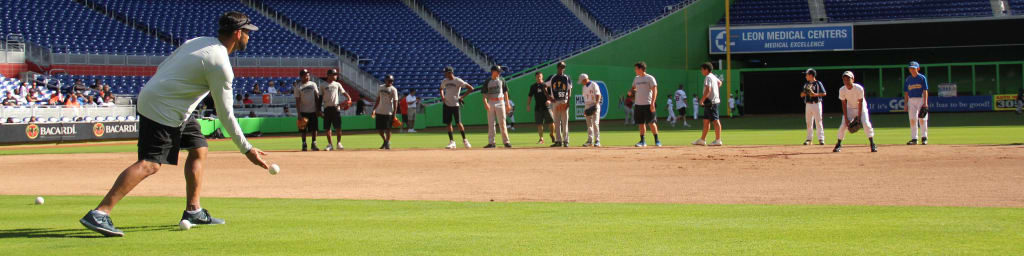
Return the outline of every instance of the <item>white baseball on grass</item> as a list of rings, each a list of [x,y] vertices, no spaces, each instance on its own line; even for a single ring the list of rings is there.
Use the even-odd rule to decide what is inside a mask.
[[[280,171],[280,167],[276,164],[271,164],[269,168],[268,167],[269,172],[271,175],[275,175],[279,173]]]
[[[35,202],[36,205],[40,205],[44,204],[44,198],[42,197],[36,197]]]
[[[193,225],[190,221],[186,220],[182,220],[179,222],[179,226],[180,230],[189,230]]]

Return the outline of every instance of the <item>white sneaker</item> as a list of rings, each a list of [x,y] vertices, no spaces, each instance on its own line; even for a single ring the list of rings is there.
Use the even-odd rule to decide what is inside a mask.
[[[469,139],[464,139],[463,141],[464,147],[468,149],[471,148],[471,145],[469,141],[467,140]],[[454,146],[454,142],[452,142],[453,144]]]
[[[722,146],[723,144],[721,140],[722,139],[717,139],[711,143],[710,146]]]
[[[455,149],[456,147],[456,145],[454,141],[450,141],[450,143],[444,148],[449,149]]]
[[[702,139],[698,139],[691,144],[693,145],[702,146],[706,146],[706,141]]]
[[[339,142],[335,148],[337,150],[342,150],[344,149],[343,145]]]
[[[408,132],[411,133],[416,133],[416,130],[414,129],[410,129],[412,128],[408,129]]]

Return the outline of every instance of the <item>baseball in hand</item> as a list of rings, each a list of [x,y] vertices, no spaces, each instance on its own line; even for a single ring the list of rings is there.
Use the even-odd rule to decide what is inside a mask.
[[[279,173],[280,171],[280,169],[278,165],[276,164],[271,164],[269,168],[268,167],[269,172],[271,175],[275,175]]]

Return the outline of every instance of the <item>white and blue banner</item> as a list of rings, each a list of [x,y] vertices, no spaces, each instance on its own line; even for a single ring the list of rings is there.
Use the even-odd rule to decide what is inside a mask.
[[[807,26],[767,26],[731,27],[731,53],[737,54],[750,53],[792,52],[829,51],[850,51],[854,49],[853,25],[809,25]],[[724,27],[711,27],[709,31],[709,53],[714,54],[726,54],[726,32]]]
[[[988,95],[982,96],[969,96],[947,97],[929,97],[929,112],[980,112],[993,111],[993,96]],[[904,98],[900,97],[894,97],[892,98],[868,98],[867,102],[870,113],[904,112]]]

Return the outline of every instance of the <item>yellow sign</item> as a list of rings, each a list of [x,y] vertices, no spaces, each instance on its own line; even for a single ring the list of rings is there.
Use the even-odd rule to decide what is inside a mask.
[[[1016,111],[1017,105],[1018,104],[1017,99],[1017,95],[1011,94],[999,94],[994,96],[993,102],[995,111]]]

